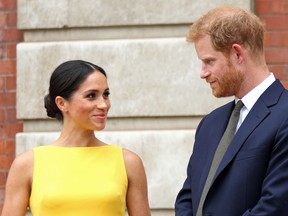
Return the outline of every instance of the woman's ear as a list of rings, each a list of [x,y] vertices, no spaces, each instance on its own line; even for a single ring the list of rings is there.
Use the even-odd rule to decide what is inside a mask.
[[[231,49],[231,53],[234,60],[240,64],[244,61],[245,55],[245,54],[244,50],[242,46],[238,44],[233,44]]]
[[[61,112],[66,112],[66,101],[63,97],[59,96],[58,95],[55,99],[55,102],[59,110],[63,111]]]

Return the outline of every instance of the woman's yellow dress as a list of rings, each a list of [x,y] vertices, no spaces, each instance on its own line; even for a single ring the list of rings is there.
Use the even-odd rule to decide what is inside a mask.
[[[29,205],[33,216],[121,216],[125,215],[126,201],[126,195],[128,184],[127,176],[121,147],[110,145],[95,147],[67,147],[43,146],[34,148],[34,171],[31,195]]]

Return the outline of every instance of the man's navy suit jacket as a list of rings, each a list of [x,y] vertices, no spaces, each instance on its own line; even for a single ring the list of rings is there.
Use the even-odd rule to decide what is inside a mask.
[[[235,135],[220,164],[206,198],[203,208],[203,216],[288,216],[288,93],[277,79],[259,98],[247,116]],[[187,177],[182,188],[177,197],[175,205],[176,216],[195,216],[201,195],[210,167],[215,152],[219,142],[224,132],[234,105],[233,101],[213,111],[202,119],[197,129],[195,137],[194,149],[187,168]]]

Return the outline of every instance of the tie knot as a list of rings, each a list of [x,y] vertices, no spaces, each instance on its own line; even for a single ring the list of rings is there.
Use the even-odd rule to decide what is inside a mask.
[[[234,108],[235,111],[240,111],[241,109],[244,105],[242,101],[240,99],[236,104]]]

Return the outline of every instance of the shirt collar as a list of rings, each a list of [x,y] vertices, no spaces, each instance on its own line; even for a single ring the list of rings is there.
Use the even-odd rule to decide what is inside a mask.
[[[241,99],[246,108],[250,111],[251,110],[253,106],[264,91],[276,80],[274,75],[272,74],[274,73],[270,73],[270,75],[263,81],[257,86],[253,89]],[[240,99],[236,98],[235,99],[236,104]]]

